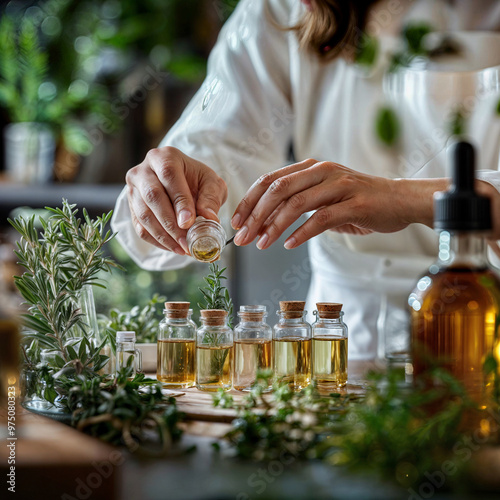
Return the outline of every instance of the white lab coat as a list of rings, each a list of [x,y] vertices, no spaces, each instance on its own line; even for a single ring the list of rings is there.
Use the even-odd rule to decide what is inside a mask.
[[[466,73],[444,72],[409,72],[395,81],[383,81],[377,68],[369,74],[340,58],[325,65],[300,50],[294,34],[276,29],[269,20],[265,0],[243,0],[224,27],[210,58],[207,78],[177,123],[166,136],[161,145],[171,145],[215,169],[228,183],[229,198],[222,215],[226,222],[249,186],[261,175],[287,164],[291,142],[297,161],[307,158],[334,161],[365,173],[392,178],[446,176],[445,159],[446,134],[438,133],[446,128],[443,117],[452,105],[455,92],[463,100],[463,92],[474,92],[478,84],[490,86],[474,104],[472,136],[482,152],[480,177],[500,189],[499,155],[500,121],[494,114],[494,100],[499,96],[498,68],[471,73],[464,91],[459,83]],[[349,327],[349,355],[351,359],[370,359],[384,356],[384,337],[397,332],[404,334],[407,328],[406,300],[418,277],[435,258],[437,240],[433,230],[415,223],[399,233],[356,236],[328,231],[308,242],[312,269],[312,281],[308,298],[308,309],[313,309],[316,301],[342,302]],[[139,239],[134,231],[124,190],[117,202],[112,227],[118,234],[118,239],[134,260],[145,269],[160,270],[182,267],[192,259],[160,250]],[[399,110],[404,136],[398,149],[383,147],[374,134],[374,116],[381,105],[388,102]],[[304,11],[298,0],[268,0],[271,15],[282,25],[292,25]],[[491,54],[485,65],[500,65],[500,38],[485,40],[471,33],[473,45],[481,47],[468,58],[481,69],[481,54]],[[436,23],[449,18],[436,11],[439,2],[418,2],[408,16]],[[381,37],[383,55],[397,43],[396,38]],[[454,27],[463,28],[460,20],[452,16]]]

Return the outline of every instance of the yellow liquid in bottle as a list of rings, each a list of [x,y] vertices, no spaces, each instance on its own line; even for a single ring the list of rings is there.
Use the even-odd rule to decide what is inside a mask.
[[[330,392],[338,388],[344,387],[347,382],[347,363],[348,343],[347,338],[335,338],[326,336],[324,337],[313,337],[313,381],[316,381],[319,392]]]
[[[309,385],[311,381],[311,339],[305,339],[301,337],[286,337],[273,340],[274,360],[275,376],[277,380],[287,382],[294,391],[299,391]]]
[[[14,320],[0,318],[0,408],[6,409],[8,405],[8,396],[12,397],[19,398],[19,369],[18,365],[19,355],[19,324]]]
[[[195,382],[195,339],[171,339],[169,340],[158,340],[158,346],[157,369],[157,378],[162,384],[171,388],[186,388],[194,386]]]
[[[234,342],[234,374],[233,385],[236,390],[245,391],[249,391],[256,380],[257,371],[272,368],[272,340],[246,339],[248,340],[239,340]]]
[[[232,385],[233,345],[207,346],[199,346],[196,347],[196,386],[199,390],[215,392],[220,388],[227,390],[231,389]]]
[[[476,401],[487,406],[493,383],[492,377],[486,378],[483,371],[483,365],[486,355],[494,350],[500,362],[500,347],[495,324],[500,313],[500,281],[490,270],[474,270],[456,267],[444,270],[428,277],[432,280],[432,285],[421,293],[416,288],[417,302],[413,304],[411,312],[412,326],[413,373],[416,379],[424,375],[427,370],[436,364],[445,369],[463,383],[470,396]]]
[[[210,263],[215,261],[219,258],[221,251],[220,247],[215,239],[208,237],[202,237],[195,241],[192,248],[192,253],[194,258],[199,261],[206,262]]]

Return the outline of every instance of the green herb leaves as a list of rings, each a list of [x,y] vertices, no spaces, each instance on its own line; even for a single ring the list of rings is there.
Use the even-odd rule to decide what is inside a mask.
[[[122,312],[115,309],[110,310],[109,318],[102,316],[100,319],[105,322],[105,328],[110,329],[115,336],[117,331],[132,331],[136,332],[136,341],[139,343],[152,343],[156,342],[159,322],[156,317],[157,309],[157,305],[166,301],[166,297],[155,294],[142,309],[138,306],[133,307],[129,312]]]
[[[73,424],[79,430],[116,445],[125,445],[132,452],[156,456],[164,455],[172,443],[180,438],[182,432],[177,425],[182,416],[177,410],[174,398],[164,399],[161,392],[161,384],[140,374],[131,379],[132,368],[125,368],[113,379],[97,376],[90,379],[80,375],[74,379],[60,376],[58,380],[58,390],[64,397],[63,401],[68,411],[73,413]]]
[[[222,280],[228,280],[223,274],[226,268],[219,269],[218,264],[210,264],[210,272],[208,276],[204,277],[207,286],[199,289],[205,300],[205,304],[197,304],[202,309],[222,309],[228,311],[228,325],[231,329],[233,326],[233,304],[228,291],[222,284]]]
[[[402,373],[392,370],[385,373],[371,373],[364,397],[337,394],[321,397],[312,385],[298,393],[293,393],[286,384],[274,384],[272,394],[263,393],[270,381],[271,374],[259,374],[257,383],[241,404],[236,404],[230,394],[220,391],[214,398],[214,405],[226,408],[235,408],[238,414],[225,438],[232,446],[237,456],[258,461],[276,460],[285,452],[295,459],[321,459],[331,464],[369,473],[375,473],[381,477],[395,481],[404,488],[414,487],[427,479],[426,474],[439,470],[445,461],[457,472],[448,478],[452,482],[457,482],[468,464],[455,449],[463,449],[462,443],[472,440],[482,443],[492,441],[498,428],[498,406],[493,412],[481,411],[468,397],[464,387],[445,370],[436,369],[433,373],[434,388],[417,388],[404,382]],[[481,430],[470,423],[481,420]]]
[[[39,218],[43,230],[39,236],[35,226],[35,217],[27,219],[20,217],[9,221],[21,236],[16,253],[19,263],[27,270],[22,276],[15,276],[15,284],[28,305],[28,312],[23,315],[27,338],[36,339],[40,347],[60,352],[65,368],[72,367],[78,373],[92,366],[94,370],[100,369],[102,361],[99,357],[98,346],[91,346],[87,339],[81,340],[87,327],[78,304],[78,295],[84,286],[91,285],[103,286],[98,280],[98,274],[102,271],[110,272],[111,267],[120,267],[103,254],[103,246],[115,236],[105,229],[113,213],[98,217],[96,221],[92,221],[84,209],[84,221],[76,217],[77,210],[64,199],[62,208],[47,208],[51,214],[47,220]],[[75,327],[80,333],[75,336]],[[80,337],[76,342],[73,337]]]

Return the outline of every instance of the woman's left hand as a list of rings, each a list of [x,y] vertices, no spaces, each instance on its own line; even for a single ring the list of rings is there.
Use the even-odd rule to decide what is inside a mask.
[[[238,245],[248,245],[259,235],[257,246],[261,249],[267,248],[276,241],[289,226],[305,213],[315,211],[313,215],[286,240],[285,247],[289,249],[294,248],[326,230],[359,234],[378,232],[388,233],[399,231],[412,222],[419,222],[432,225],[432,195],[434,191],[446,189],[447,179],[396,180],[373,176],[357,172],[333,162],[319,162],[309,159],[264,175],[253,184],[239,204],[231,221],[233,228],[239,229],[234,241]]]

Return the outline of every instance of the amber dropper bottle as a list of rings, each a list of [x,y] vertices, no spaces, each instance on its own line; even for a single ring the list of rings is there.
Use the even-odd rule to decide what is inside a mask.
[[[485,375],[484,364],[489,355],[500,361],[499,327],[500,307],[500,279],[490,267],[487,259],[485,237],[492,228],[490,199],[476,194],[474,187],[475,156],[473,146],[466,142],[459,142],[452,149],[452,182],[449,191],[436,193],[434,201],[435,217],[434,226],[439,232],[439,259],[418,282],[410,297],[413,370],[416,382],[432,383],[432,377],[427,377],[431,368],[438,366],[447,370],[463,384],[471,398],[484,408],[490,404],[495,374]]]

